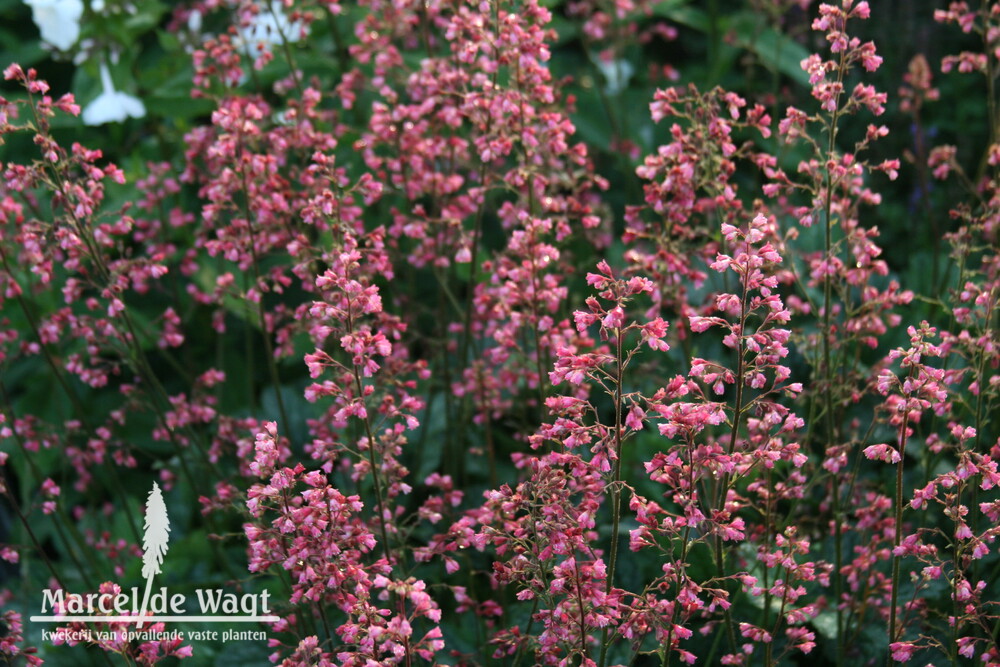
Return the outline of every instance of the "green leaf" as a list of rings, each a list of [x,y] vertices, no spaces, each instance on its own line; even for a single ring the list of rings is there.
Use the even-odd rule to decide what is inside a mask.
[[[127,18],[125,22],[126,29],[135,34],[140,34],[149,30],[158,24],[161,17],[166,10],[166,6],[158,2],[153,3],[148,2],[141,4],[141,9]]]
[[[704,32],[708,30],[709,22],[705,12],[688,6],[688,2],[684,0],[667,0],[657,4],[652,10],[654,15],[666,18],[679,24]]]
[[[595,146],[605,151],[610,150],[610,138],[609,125],[605,108],[596,87],[592,86],[579,89],[577,104],[578,113],[574,115],[573,120],[579,138],[590,145]]]
[[[550,26],[555,29],[557,34],[557,38],[554,43],[555,47],[580,37],[580,31],[578,23],[569,20],[558,15],[554,15]]]
[[[764,24],[763,17],[755,13],[743,11],[723,17],[719,22],[721,31],[733,37],[733,46],[752,52],[764,66],[773,71],[777,71],[804,85],[809,83],[808,75],[800,66],[801,61],[808,56],[808,52],[802,45],[780,32]],[[678,0],[658,3],[653,10],[654,14],[701,32],[708,32],[710,26],[709,18],[705,12],[688,6]]]
[[[440,468],[444,446],[447,424],[445,412],[445,397],[441,394],[435,394],[429,400],[418,431],[413,437],[414,441],[420,444],[418,464],[415,466],[416,472],[414,479],[423,481],[428,475]]]
[[[148,111],[158,116],[166,119],[175,120],[182,118],[192,118],[209,115],[214,108],[212,101],[205,99],[193,99],[188,96],[172,96],[155,94],[143,99]]]
[[[734,35],[736,45],[755,54],[763,65],[773,71],[777,71],[805,86],[809,86],[809,75],[802,68],[800,63],[809,56],[805,47],[771,27],[764,25],[759,15],[746,12],[742,12],[732,16],[725,24],[727,31]]]
[[[180,40],[176,35],[165,30],[157,30],[156,33],[158,40],[162,48],[169,53],[181,49],[181,44]]]
[[[35,64],[47,57],[48,53],[35,38],[23,42],[23,37],[9,30],[0,29],[0,43],[6,47],[0,54],[4,65],[15,62],[26,68]]]
[[[289,423],[283,425],[276,392],[273,386],[265,387],[261,393],[261,419],[277,422],[279,432],[288,436],[292,443],[300,444],[306,441],[308,436],[306,420],[313,416],[311,407],[304,397],[304,387],[282,385],[278,390],[280,394]],[[263,359],[262,364],[267,362]]]

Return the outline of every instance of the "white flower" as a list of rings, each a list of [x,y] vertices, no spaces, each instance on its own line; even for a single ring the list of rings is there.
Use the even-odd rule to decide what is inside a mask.
[[[269,6],[264,4],[258,5],[259,9],[247,25],[240,25],[238,32],[238,42],[249,46],[252,52],[260,48],[269,51],[273,45],[280,45],[283,40],[289,43],[299,41],[302,29],[301,21],[290,22],[283,12],[281,0],[272,0]]]
[[[111,122],[120,122],[129,117],[141,118],[145,116],[146,110],[141,100],[131,95],[117,91],[115,89],[106,63],[102,63],[100,70],[103,92],[86,107],[82,113],[83,122],[87,125],[99,125]]]
[[[84,7],[82,0],[24,0],[26,4],[32,8],[32,17],[39,29],[42,39],[61,50],[67,50],[75,44],[80,35],[80,21]]]
[[[193,33],[198,33],[201,31],[202,23],[202,15],[200,11],[196,9],[191,11],[188,17],[187,23],[189,31]]]
[[[619,60],[607,61],[600,57],[593,58],[595,64],[600,71],[606,82],[605,92],[609,95],[616,95],[624,90],[627,86],[629,81],[634,73],[634,67],[628,60]]]

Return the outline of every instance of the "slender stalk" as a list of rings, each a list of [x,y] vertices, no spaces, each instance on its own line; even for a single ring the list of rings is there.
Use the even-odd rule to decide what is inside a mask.
[[[71,403],[75,413],[90,432],[94,431],[87,416],[89,412],[84,405],[63,374],[51,351],[41,335],[38,322],[23,296],[19,288],[16,297],[20,308],[33,332],[46,361],[58,383]],[[114,479],[115,492],[120,498],[128,525],[136,544],[141,543],[137,521],[123,494],[123,487],[118,477],[117,470],[113,461],[110,457],[107,461],[107,467]],[[7,274],[14,281],[14,275],[12,271],[2,244],[0,244],[0,259]]]
[[[32,544],[49,571],[53,579],[61,589],[67,589],[47,555],[40,542],[32,529],[31,524],[22,510],[13,492],[2,467],[0,469],[0,493],[5,494],[23,526]],[[105,652],[102,651],[100,653],[107,664],[112,665]]]
[[[290,433],[291,424],[288,418],[281,392],[281,382],[274,356],[274,352],[268,327],[262,293],[257,300],[258,311],[267,364],[273,385],[278,409],[286,433]],[[242,181],[243,191],[242,205],[249,236],[249,243],[255,280],[255,287],[260,290],[261,278],[253,223],[249,206],[250,194],[246,171],[241,168],[240,173]],[[241,159],[244,153],[240,151]]]
[[[998,126],[1000,119],[998,115],[996,95],[996,68],[994,60],[991,30],[982,30],[984,52],[991,55],[986,58],[987,109],[990,146],[998,142]],[[984,151],[979,165],[976,182],[981,182],[989,165],[988,156],[990,151]],[[993,3],[982,1],[981,6],[981,14],[984,27],[989,25],[989,14]]]
[[[278,27],[276,31],[279,35],[284,56],[289,66],[294,85],[299,99],[303,98],[303,92],[302,85],[294,58],[290,48],[288,38],[280,28]],[[280,25],[284,17],[279,17],[272,3],[264,3],[271,14],[276,26]]]
[[[677,562],[679,566],[678,570],[677,591],[679,595],[687,579],[687,558],[690,542],[691,522],[686,522],[682,539],[680,557]],[[661,658],[661,667],[668,667],[671,663],[673,654],[672,649],[674,629],[679,615],[680,606],[675,599],[672,610],[670,625],[664,647],[664,652]],[[694,466],[688,464],[688,482],[692,489],[695,485],[694,474]],[[694,444],[689,435],[686,444],[689,452],[693,450]]]
[[[952,636],[949,645],[948,653],[953,665],[959,664],[957,651],[960,628],[960,604],[956,595],[952,594],[952,610],[954,621],[951,625]],[[952,540],[952,579],[955,586],[958,582],[960,571],[960,540],[957,535],[959,522],[955,521],[953,525]],[[957,503],[961,506],[963,493],[965,485],[962,481],[958,482],[956,495]]]
[[[518,667],[524,654],[524,650],[532,633],[536,613],[540,605],[539,596],[535,595],[528,622],[523,635],[524,639],[518,647],[512,667]],[[532,518],[531,524],[531,533],[528,537],[526,546],[528,551],[532,554],[532,558],[541,564],[539,559],[538,546],[541,541],[536,528],[537,524],[535,517],[537,517],[536,507],[533,503],[529,511]],[[549,584],[545,569],[540,567],[540,575],[543,590],[548,590]],[[546,604],[546,608],[552,608],[551,604]]]
[[[840,575],[842,564],[843,537],[842,525],[843,519],[842,515],[840,481],[839,475],[831,475],[832,509],[834,516],[834,538],[835,560],[834,585],[835,605],[837,621],[837,665],[843,665],[846,658],[846,648],[843,638],[845,629],[843,612],[841,606],[841,600],[843,593],[843,586]]]
[[[538,313],[538,288],[537,271],[533,255],[531,262],[532,282],[533,295],[531,305],[533,325],[532,329],[535,351],[536,370],[538,377],[539,410],[540,418],[544,418],[545,410],[545,400],[547,393],[547,386],[546,375],[544,370],[547,364],[543,359],[543,351],[539,326],[540,317]]]
[[[472,339],[472,325],[476,279],[476,273],[478,269],[480,244],[481,240],[483,218],[487,194],[484,183],[486,168],[486,164],[482,163],[479,170],[479,184],[483,188],[482,199],[475,214],[472,241],[469,284],[466,296],[465,316],[461,349],[460,363],[466,363]]]
[[[478,173],[478,183],[482,191],[482,198],[475,213],[472,241],[469,284],[466,299],[465,319],[463,329],[460,363],[466,364],[471,343],[473,310],[476,281],[476,274],[479,268],[479,253],[482,233],[483,217],[485,211],[487,194],[486,181],[487,165],[485,161],[480,161]],[[499,19],[499,0],[495,0],[492,4],[492,24],[494,41],[493,45],[494,59],[499,59],[500,52],[499,43],[500,28]],[[484,134],[488,135],[492,130],[493,120],[492,115],[487,118]],[[492,75],[492,83],[491,90],[496,90],[498,82],[499,68]]]
[[[719,56],[722,43],[720,25],[720,14],[718,4],[718,0],[709,0],[708,5],[708,12],[709,16],[708,25],[708,55],[710,75],[713,82],[719,74]]]
[[[787,586],[782,593],[782,598],[779,610],[775,620],[775,623],[770,633],[773,640],[765,644],[765,659],[764,663],[765,667],[772,667],[775,663],[772,656],[774,640],[777,636],[783,620],[787,606],[788,600]],[[788,569],[782,567],[778,574],[788,576]],[[781,656],[779,655],[779,661]]]
[[[900,460],[897,464],[896,472],[895,505],[894,547],[891,582],[891,597],[890,616],[887,631],[890,646],[897,639],[896,628],[897,604],[899,584],[900,564],[901,557],[895,552],[901,543],[902,535],[903,501],[903,478],[904,452],[907,439],[908,419],[909,415],[907,411],[904,415],[898,438],[898,451]]]
[[[770,538],[772,530],[772,498],[771,494],[773,491],[772,469],[768,468],[766,473],[767,481],[767,487],[769,494],[765,501],[766,505],[765,510],[764,532],[763,536],[765,549],[770,549]],[[770,623],[770,609],[772,598],[770,590],[769,575],[766,565],[763,569],[762,576],[764,584],[763,588],[765,592],[763,613],[764,617],[763,627],[767,627]],[[767,666],[771,664],[771,658],[772,648],[770,642],[765,647],[764,665]],[[776,632],[772,632],[772,637],[776,636]]]
[[[524,654],[524,649],[527,645],[527,639],[532,635],[532,628],[534,621],[534,617],[538,609],[539,603],[538,595],[533,599],[533,605],[529,615],[529,620],[524,635],[523,634],[524,639],[520,644],[516,652],[515,658],[512,667],[519,667],[522,658]]]
[[[350,69],[351,61],[350,55],[338,25],[336,17],[331,8],[327,6],[326,15],[335,52],[340,68],[340,74],[343,75]]]
[[[545,371],[546,364],[543,360],[543,352],[539,327],[540,318],[538,308],[539,289],[537,267],[534,254],[531,256],[531,274],[532,296],[530,305],[533,325],[532,330],[535,352],[536,371],[538,375],[539,417],[544,418],[546,390]],[[521,138],[526,134],[524,122],[526,113],[525,108],[520,62],[519,58],[515,63],[515,70],[514,74],[519,100],[519,112],[518,116]],[[528,214],[534,217],[536,207],[534,190],[535,186],[534,170],[529,168],[527,180]],[[523,160],[525,165],[531,165],[531,153],[527,145],[522,142]],[[536,240],[532,231],[532,243]]]
[[[985,374],[988,352],[985,348],[979,348],[979,361],[976,374],[977,385],[980,389],[977,393],[975,410],[974,425],[976,432],[974,448],[976,452],[983,452],[983,430],[988,420],[984,418],[984,396],[987,392],[983,389],[987,379]],[[971,485],[972,500],[969,504],[970,514],[970,522],[973,533],[979,533],[979,519],[981,512],[979,508],[979,485]],[[993,327],[995,299],[991,298],[987,300],[987,309],[985,315],[986,333],[996,333],[989,330]],[[973,562],[973,575],[977,574],[980,562],[976,558]]]
[[[368,444],[368,458],[372,473],[379,527],[384,557],[391,567],[392,563],[386,526],[385,505],[379,472],[379,466],[375,454],[376,440],[367,411],[363,420]],[[363,384],[360,371],[357,365],[352,365],[352,372],[358,399],[364,401]],[[353,317],[348,312],[347,319],[348,332],[354,333]]]
[[[745,361],[745,332],[748,314],[749,289],[748,284],[750,266],[744,268],[741,303],[735,384],[736,393],[732,426],[727,452],[730,457],[734,454],[744,411]],[[725,472],[715,494],[714,507],[724,510],[731,481],[731,473]],[[721,536],[717,534],[713,538],[715,564],[718,576],[722,579],[725,575],[725,562]],[[737,645],[736,634],[730,611],[727,607],[724,611],[725,625],[731,649],[735,650]],[[747,240],[747,255],[750,251],[750,244]]]
[[[488,418],[484,420],[485,441],[486,440],[488,460],[490,480],[490,488],[495,489],[498,485],[495,444],[493,438],[492,423],[492,419]],[[480,364],[476,366],[477,387],[479,391],[479,399],[481,405],[486,405],[482,367]]]
[[[84,567],[65,532],[62,522],[74,528],[72,534],[75,546],[84,556],[88,560],[88,565],[96,571],[100,569],[92,549],[87,547],[79,532],[75,530],[75,524],[69,520],[63,502],[56,502],[56,509],[57,517],[62,521],[53,521],[53,525],[58,533],[67,553],[79,572],[82,580],[91,589],[95,588],[87,571]],[[37,466],[33,453],[28,450],[22,435],[17,428],[12,428],[11,433],[36,483],[40,485],[45,477]],[[0,378],[0,394],[2,398],[4,410],[12,423],[17,420],[5,385]]]
[[[53,578],[57,582],[61,588],[65,589],[65,585],[46,554],[45,550],[32,529],[31,523],[24,514],[7,479],[3,471],[4,469],[0,467],[0,484],[3,492],[7,497],[10,504],[26,532],[33,546]]]
[[[624,365],[623,361],[622,338],[623,330],[616,326],[615,333],[616,367],[614,380],[615,422],[614,442],[616,457],[613,473],[612,490],[612,526],[609,561],[605,590],[609,594],[613,587],[616,568],[620,533],[621,505],[622,428],[623,419],[622,414],[622,393]],[[602,634],[601,650],[598,667],[605,667],[610,640],[608,626],[604,627]]]
[[[824,430],[826,448],[835,443],[835,430],[833,409],[832,318],[832,278],[827,267],[823,281],[823,330],[822,335],[823,374]],[[834,593],[836,600],[837,634],[837,667],[843,667],[846,655],[846,647],[843,640],[845,631],[843,613],[840,603],[843,592],[843,583],[841,579],[842,559],[842,535],[838,484],[835,478],[832,485],[833,499],[835,552],[834,557]],[[832,194],[834,186],[832,172],[828,166],[825,171],[824,230],[824,260],[829,265],[833,255],[832,228]],[[827,166],[834,160],[839,116],[841,111],[838,93],[834,109],[831,113],[828,130],[828,141],[826,159]],[[845,54],[842,52],[837,75],[838,84],[842,84],[846,68]]]
[[[576,593],[577,591],[580,630],[580,639],[581,665],[585,665],[589,660],[589,655],[586,642],[587,638],[584,601],[580,579],[579,562],[577,561],[575,565]]]

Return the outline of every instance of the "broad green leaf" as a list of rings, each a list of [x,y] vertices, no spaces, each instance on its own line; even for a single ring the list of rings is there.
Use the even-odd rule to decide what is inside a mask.
[[[800,63],[809,56],[808,52],[804,47],[787,36],[769,26],[764,25],[761,16],[747,12],[742,12],[732,16],[726,23],[727,31],[734,36],[736,45],[753,52],[768,69],[779,72],[805,86],[809,86],[809,76],[802,68]]]

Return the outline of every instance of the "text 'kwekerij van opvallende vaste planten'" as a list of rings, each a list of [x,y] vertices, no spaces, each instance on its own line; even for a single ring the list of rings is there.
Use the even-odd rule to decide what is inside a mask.
[[[8,664],[94,665],[481,666],[1000,664],[1000,104],[1000,2],[741,0],[0,0],[0,657]]]

